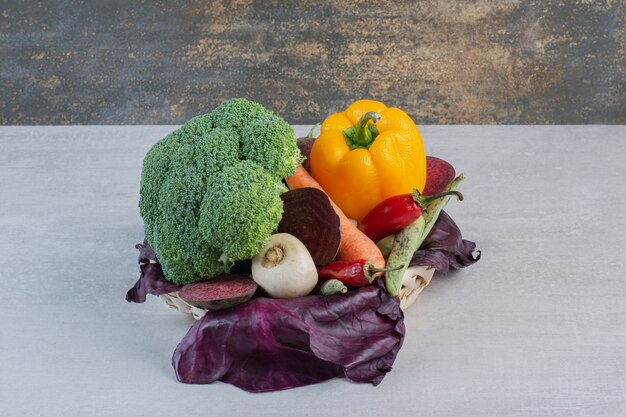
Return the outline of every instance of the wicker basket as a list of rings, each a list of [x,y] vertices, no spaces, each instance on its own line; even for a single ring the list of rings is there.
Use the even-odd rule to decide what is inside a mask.
[[[415,302],[418,295],[430,282],[434,273],[434,268],[425,266],[416,266],[408,268],[403,277],[402,286],[399,294],[400,302],[400,306],[404,312]],[[159,296],[171,308],[186,314],[192,315],[196,320],[200,319],[207,311],[190,305],[177,296],[177,291]]]

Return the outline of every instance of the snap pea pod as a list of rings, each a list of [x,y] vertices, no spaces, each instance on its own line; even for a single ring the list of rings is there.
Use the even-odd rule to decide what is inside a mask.
[[[445,206],[452,196],[450,195],[434,201],[429,205],[425,209],[420,217],[404,229],[399,232],[395,235],[391,252],[387,260],[386,268],[399,268],[385,273],[385,281],[387,292],[392,296],[398,296],[401,288],[403,276],[415,252],[417,251],[432,228],[444,206]],[[462,173],[447,187],[447,191],[453,191],[464,178]],[[460,201],[463,197],[458,197]]]
[[[434,201],[426,207],[426,211],[423,215],[427,225],[419,238],[419,245],[421,245],[431,231],[441,212],[452,196],[447,196],[438,201]],[[446,191],[452,191],[456,189],[460,182],[466,178],[461,174],[453,180],[447,188]],[[456,197],[459,201],[463,201],[463,196],[461,195]]]
[[[387,292],[394,297],[398,296],[402,283],[402,278],[414,253],[419,247],[419,238],[422,234],[426,224],[423,215],[422,215],[407,227],[395,235],[392,250],[387,261],[387,266],[392,268],[397,267],[401,268],[385,273],[385,281]]]

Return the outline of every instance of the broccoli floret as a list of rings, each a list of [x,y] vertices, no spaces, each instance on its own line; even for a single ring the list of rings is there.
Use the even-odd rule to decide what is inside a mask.
[[[213,175],[217,174],[223,167],[236,164],[240,161],[239,138],[234,132],[221,129],[215,129],[201,136],[197,132],[195,140],[182,141],[178,140],[162,151],[155,151],[165,159],[169,159],[168,170],[156,194],[158,197],[146,194],[146,207],[150,202],[152,211],[148,213],[158,216],[154,229],[146,227],[147,237],[152,244],[161,263],[165,274],[171,281],[181,284],[202,280],[229,270],[223,263],[218,261],[221,252],[214,249],[202,237],[197,226],[200,205],[205,193],[206,181]],[[189,138],[181,129],[179,134]],[[162,152],[168,152],[169,158]]]
[[[198,136],[202,136],[209,132],[212,127],[210,119],[208,113],[203,115],[195,116],[189,120],[179,129],[181,134],[187,139],[190,140]]]
[[[273,231],[277,228],[282,216],[283,205],[280,195],[284,190],[284,186],[260,166],[252,161],[242,161],[235,165],[226,168],[207,184],[207,192],[201,206],[199,226],[203,237],[222,250],[221,260],[228,263],[238,260],[250,258],[260,253]]]
[[[213,110],[207,117],[212,127],[233,130],[241,136],[245,127],[255,119],[273,114],[260,104],[243,98],[233,98],[225,101]]]
[[[221,171],[224,167],[233,165],[240,161],[240,141],[239,137],[235,132],[217,128],[201,136],[197,136],[195,140],[180,145],[172,156],[171,167],[191,167],[205,182],[211,176],[216,174]]]
[[[218,261],[220,253],[212,248],[202,237],[197,226],[200,205],[205,193],[206,184],[197,174],[194,169],[177,166],[164,183],[159,196],[159,204],[161,211],[160,221],[156,225],[153,236],[156,255],[161,263],[165,275],[172,281],[179,284],[183,284],[208,278],[224,272],[228,272],[228,268]]]
[[[243,129],[242,136],[242,154],[244,159],[256,162],[278,179],[280,179],[294,174],[296,169],[302,162],[303,158],[297,146],[295,134],[291,126],[282,119],[274,115],[270,115],[253,120]]]
[[[140,192],[140,200],[139,202],[140,212],[145,224],[145,233],[147,241],[152,242],[153,225],[158,222],[160,216],[159,195],[162,186],[170,172],[170,167],[172,156],[181,144],[181,136],[179,131],[175,131],[156,143],[147,153],[144,159],[143,164]]]
[[[158,142],[149,150],[144,159],[140,195],[140,213],[146,225],[146,238],[151,241],[152,230],[151,226],[160,214],[160,208],[157,203],[159,192],[171,170],[172,166],[192,164],[196,163],[204,166],[198,168],[198,172],[202,172],[206,169],[208,175],[218,172],[223,166],[240,161],[239,136],[233,132],[228,132],[221,129],[211,131],[204,115],[193,118],[181,127]],[[200,158],[195,158],[196,153]]]
[[[140,212],[145,224],[146,239],[152,245],[168,280],[181,284],[206,279],[228,271],[229,263],[235,260],[246,259],[258,254],[277,226],[282,216],[282,201],[279,194],[285,190],[280,180],[283,176],[291,174],[300,158],[293,133],[289,125],[259,104],[243,99],[233,99],[222,104],[210,114],[194,117],[177,130],[155,144],[144,159],[140,195]]]

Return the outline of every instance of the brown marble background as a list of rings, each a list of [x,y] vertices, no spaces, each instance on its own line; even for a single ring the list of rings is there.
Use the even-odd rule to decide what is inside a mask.
[[[65,1],[0,1],[0,124],[177,124],[196,114],[207,112],[224,99],[242,95],[265,104],[293,123],[313,123],[357,98],[375,98],[408,111],[418,124],[537,124],[626,123],[626,1],[540,1],[536,0],[414,1],[234,1]]]

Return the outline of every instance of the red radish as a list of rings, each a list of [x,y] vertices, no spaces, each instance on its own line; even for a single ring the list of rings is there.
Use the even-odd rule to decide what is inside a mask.
[[[216,278],[206,281],[194,283],[186,285],[178,292],[178,296],[184,301],[193,306],[208,310],[219,310],[228,308],[248,301],[253,295],[257,288],[257,284],[250,278],[245,276],[229,275],[223,275]]]
[[[441,193],[446,190],[447,186],[453,181],[456,175],[454,167],[446,161],[436,157],[428,156],[426,158],[427,167],[426,182],[422,195],[427,196]]]

